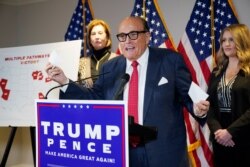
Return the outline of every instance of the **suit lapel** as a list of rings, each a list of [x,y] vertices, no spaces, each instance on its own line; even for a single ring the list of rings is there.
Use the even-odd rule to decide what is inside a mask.
[[[118,65],[119,65],[115,72],[118,77],[116,80],[114,87],[114,89],[116,92],[119,86],[121,81],[121,77],[125,74],[126,70],[126,60],[123,55],[119,55],[122,57],[118,60]],[[123,94],[121,94],[118,98],[118,100],[123,100]]]
[[[149,108],[152,97],[153,92],[156,87],[158,83],[157,77],[158,79],[159,70],[161,65],[161,61],[160,61],[159,57],[156,52],[152,51],[151,47],[150,49],[149,52],[149,57],[147,70],[146,79],[145,90],[144,99],[144,103],[143,112],[144,110],[143,116],[143,120],[145,119],[149,110]]]

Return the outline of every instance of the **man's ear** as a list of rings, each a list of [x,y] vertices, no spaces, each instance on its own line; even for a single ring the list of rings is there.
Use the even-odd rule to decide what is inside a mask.
[[[146,32],[145,34],[146,36],[146,40],[147,44],[149,44],[150,38],[151,37],[150,32]]]

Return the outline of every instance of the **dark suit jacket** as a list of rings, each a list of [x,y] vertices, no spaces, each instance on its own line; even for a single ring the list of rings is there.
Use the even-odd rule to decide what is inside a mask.
[[[154,126],[158,128],[158,135],[157,140],[150,142],[145,145],[146,152],[150,167],[158,167],[162,166],[169,167],[178,167],[187,158],[186,147],[186,133],[182,108],[184,104],[189,110],[193,114],[192,110],[193,106],[191,99],[188,95],[188,91],[191,83],[191,76],[183,61],[182,56],[170,50],[157,48],[149,48],[149,57],[147,71],[144,100],[143,125]],[[111,60],[104,64],[100,73],[110,71],[111,73],[100,76],[92,89],[85,89],[83,87],[79,93],[79,87],[71,83],[65,94],[61,93],[61,98],[68,99],[100,99],[111,100],[113,97],[120,83],[120,78],[125,74],[126,66],[126,60],[123,56],[119,56]],[[169,81],[165,84],[158,86],[158,84],[162,77],[164,77]]]
[[[217,88],[222,76],[224,72],[217,76],[216,77],[214,71],[211,76],[210,83],[208,90],[210,104],[210,108],[208,114],[208,125],[211,131],[212,136],[217,129],[227,129],[232,136],[235,143],[235,147],[250,147],[250,76],[245,76],[243,71],[240,71],[238,76],[236,78],[232,88],[231,100],[232,114],[231,120],[231,125],[227,127],[222,127],[219,120],[223,119],[219,111],[217,93]]]

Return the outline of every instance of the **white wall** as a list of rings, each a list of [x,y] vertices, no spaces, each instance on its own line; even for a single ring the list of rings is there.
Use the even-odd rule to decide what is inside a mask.
[[[52,42],[64,41],[64,35],[67,29],[70,19],[78,1],[79,0],[44,0],[44,2],[33,3],[31,4],[19,6],[6,6],[0,5],[0,20],[1,24],[0,29],[0,47],[5,47],[23,45],[28,45]],[[168,28],[176,45],[178,45],[180,39],[183,33],[195,2],[195,0],[157,0],[160,7]],[[113,34],[112,38],[113,42],[113,49],[116,50],[117,46],[117,41],[115,37],[118,25],[122,18],[130,15],[134,4],[134,0],[91,0],[95,18],[103,19],[109,23]],[[236,10],[238,13],[240,21],[246,24],[250,27],[250,18],[249,20],[250,12],[249,8],[250,6],[250,0],[233,0]]]
[[[17,25],[17,7],[13,6],[4,6],[0,5],[0,42],[0,48],[6,46],[15,46],[16,44],[17,33],[16,29]]]
[[[63,41],[66,30],[73,12],[77,4],[78,0],[44,0],[46,1],[18,6],[12,6],[0,5],[0,47],[9,47],[54,42]],[[180,39],[183,33],[195,2],[195,0],[158,0],[160,7],[169,30],[172,35],[175,45],[178,45]],[[118,25],[123,17],[130,15],[134,4],[134,0],[92,0],[92,5],[94,12],[95,18],[105,19],[110,24],[112,33],[116,34]],[[18,128],[17,134],[11,150],[7,166],[11,166],[20,163],[32,164],[32,156],[29,132],[29,128]],[[250,18],[249,20],[250,12],[250,0],[233,0],[241,22],[247,24],[250,28]],[[10,132],[10,128],[6,127],[2,127],[0,130],[0,161]],[[117,46],[117,40],[113,34],[113,50],[116,50]]]

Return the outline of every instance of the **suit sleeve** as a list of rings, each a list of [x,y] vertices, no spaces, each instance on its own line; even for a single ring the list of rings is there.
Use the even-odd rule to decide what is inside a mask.
[[[101,99],[101,93],[97,93],[100,92],[101,92],[99,86],[100,85],[94,85],[93,88],[85,88],[85,87],[75,83],[71,83],[73,82],[71,80],[70,82],[66,91],[67,92],[64,92],[60,91],[59,98],[62,99],[67,99],[84,100],[94,100]]]
[[[218,117],[216,113],[218,111],[216,111],[218,107],[217,104],[217,90],[216,92],[217,86],[217,81],[215,81],[219,78],[216,78],[214,72],[212,72],[210,80],[208,87],[208,91],[207,92],[209,95],[208,100],[210,103],[210,105],[208,113],[208,125],[211,132],[213,133],[219,129],[221,129],[222,128],[220,123],[219,122]]]
[[[242,133],[250,131],[250,86],[249,88],[250,82],[250,77],[242,77],[242,79],[237,88],[234,89],[234,94],[235,98],[233,99],[239,99],[242,103],[242,104],[234,102],[237,101],[235,100],[231,103],[233,103],[238,106],[235,106],[236,110],[235,112],[236,114],[236,111],[239,116],[239,118],[238,118],[227,128],[230,133],[232,136],[237,137],[238,135],[242,135]]]

